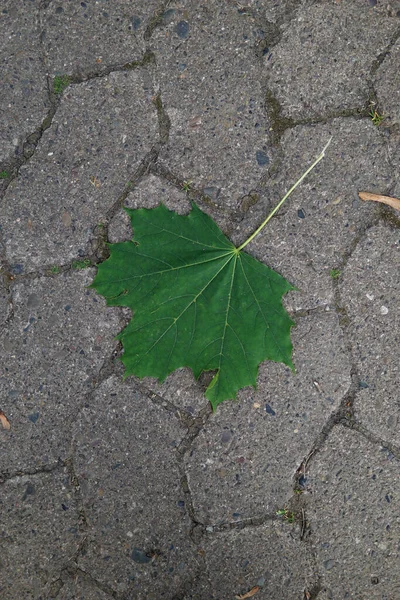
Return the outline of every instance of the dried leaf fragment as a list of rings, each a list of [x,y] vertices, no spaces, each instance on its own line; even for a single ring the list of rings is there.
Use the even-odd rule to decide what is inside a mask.
[[[99,180],[96,176],[91,176],[90,178],[90,182],[94,187],[99,188],[101,186],[101,182]]]
[[[260,586],[254,586],[250,591],[242,595],[236,595],[235,598],[237,600],[245,600],[252,597],[259,591],[260,591]]]
[[[11,427],[9,422],[3,411],[0,410],[0,419],[3,429],[10,430]]]
[[[382,203],[388,205],[397,210],[400,211],[400,199],[395,198],[376,194],[365,192],[359,192],[359,196],[362,200],[367,201],[374,201]]]

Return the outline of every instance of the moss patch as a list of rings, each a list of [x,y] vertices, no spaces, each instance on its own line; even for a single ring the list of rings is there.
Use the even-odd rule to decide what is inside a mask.
[[[69,84],[71,80],[69,76],[67,75],[58,75],[54,77],[53,82],[53,90],[54,94],[60,95],[65,89]]]

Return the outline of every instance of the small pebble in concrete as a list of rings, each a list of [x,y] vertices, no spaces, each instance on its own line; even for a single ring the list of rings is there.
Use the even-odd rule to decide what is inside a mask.
[[[259,150],[256,153],[256,159],[259,166],[264,166],[268,164],[269,164],[269,158],[265,151]]]
[[[133,16],[131,20],[132,22],[132,26],[135,31],[139,28],[141,24],[141,20],[140,17],[136,16]]]
[[[132,560],[136,562],[136,563],[145,564],[151,562],[151,558],[148,556],[146,554],[142,549],[138,548],[135,547],[132,552],[131,556]]]
[[[182,20],[177,24],[176,28],[176,32],[178,36],[182,39],[186,39],[188,37],[190,28],[188,22]]]

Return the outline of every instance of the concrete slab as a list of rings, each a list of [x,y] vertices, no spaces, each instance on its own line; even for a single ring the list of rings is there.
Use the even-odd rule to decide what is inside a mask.
[[[43,42],[48,70],[51,76],[67,74],[84,77],[101,72],[110,67],[116,67],[142,58],[145,48],[144,34],[155,11],[160,4],[160,0],[135,0],[134,4],[128,0],[113,0],[113,2],[96,2],[89,0],[82,2],[61,2],[57,0],[51,0],[43,10]]]
[[[41,473],[20,476],[7,481],[0,487],[1,528],[0,543],[1,566],[0,575],[0,589],[2,598],[9,600],[16,598],[43,598],[44,591],[49,589],[53,581],[58,579],[60,573],[76,554],[81,538],[79,530],[79,515],[73,489],[69,482],[69,476],[64,468],[52,473]]]
[[[314,573],[312,556],[307,546],[296,538],[293,524],[268,523],[255,530],[251,528],[240,531],[233,531],[207,536],[201,547],[207,567],[203,577],[196,582],[190,592],[185,596],[184,600],[219,600],[223,598],[236,598],[258,586],[260,590],[254,594],[254,598],[275,598],[285,600],[304,597],[304,591],[311,589],[316,579]]]
[[[395,127],[390,130],[390,134],[388,136],[388,152],[394,172],[400,172],[400,128]],[[400,198],[400,181],[397,177],[394,182],[391,190],[391,194],[397,198]],[[390,215],[395,218],[398,217],[398,213],[395,210],[385,209],[387,215]]]
[[[190,523],[180,482],[181,474],[178,463],[176,449],[185,432],[171,413],[155,405],[136,390],[134,384],[112,377],[99,387],[92,401],[87,403],[79,415],[74,430],[76,449],[76,469],[80,482],[81,491],[90,524],[88,549],[79,560],[80,567],[96,579],[107,584],[117,592],[136,599],[171,598],[193,578],[198,568],[194,547],[189,539]]]
[[[76,417],[76,412],[93,388],[105,358],[110,356],[116,345],[114,338],[120,327],[118,311],[105,307],[105,301],[86,287],[92,281],[93,269],[79,272],[66,273],[57,278],[43,278],[16,284],[13,289],[13,303],[14,315],[1,332],[1,361],[0,374],[1,408],[11,425],[10,431],[0,428],[0,437],[3,450],[0,456],[0,472],[9,474],[54,465],[60,458],[65,459],[68,452],[72,424]]]
[[[400,91],[397,84],[398,74],[400,70],[400,42],[398,41],[393,47],[380,66],[375,75],[374,82],[374,86],[376,90],[378,99],[378,112],[385,117],[384,124],[387,125],[400,124]]]
[[[376,10],[369,2],[357,1],[343,3],[332,0],[315,5],[304,5],[299,8],[296,15],[285,27],[280,41],[264,58],[264,69],[263,74],[267,79],[267,86],[270,94],[277,99],[282,108],[282,116],[298,119],[308,119],[323,115],[338,115],[352,109],[363,109],[368,102],[369,94],[368,79],[375,60],[386,48],[398,28],[398,19]]]
[[[398,475],[400,464],[387,450],[371,443],[355,432],[337,426],[330,435],[324,447],[312,460],[309,471],[309,489],[307,517],[311,527],[311,540],[315,549],[321,577],[322,590],[317,599],[332,600],[343,598],[393,599],[400,597],[400,580],[397,566],[400,560],[399,547],[400,526],[398,517],[400,508],[399,501],[400,495]]]
[[[86,579],[81,575],[77,575],[73,579],[69,579],[66,583],[63,584],[59,591],[55,595],[51,596],[51,600],[56,598],[58,600],[110,600],[114,597],[101,590],[92,582]]]
[[[272,158],[269,136],[269,124],[264,109],[264,95],[261,82],[261,62],[256,58],[255,47],[264,34],[253,20],[241,15],[235,6],[227,3],[200,3],[195,0],[188,0],[181,9],[176,8],[165,26],[157,29],[151,40],[151,47],[157,54],[157,79],[162,95],[164,106],[171,120],[169,141],[160,153],[160,160],[183,179],[193,181],[193,185],[216,201],[235,208],[238,200],[255,186],[260,176],[265,173]]]
[[[22,151],[22,142],[31,134],[40,127],[47,114],[49,106],[46,71],[42,61],[40,37],[40,16],[38,3],[29,2],[29,9],[27,3],[10,0],[3,0],[1,7],[0,30],[0,79],[2,83],[0,90],[0,109],[2,117],[2,126],[0,130],[0,162],[20,155]]]
[[[0,324],[2,324],[6,321],[10,314],[11,307],[10,302],[10,297],[3,279],[0,279]]]
[[[191,205],[186,193],[179,190],[168,182],[154,175],[149,175],[142,178],[133,191],[129,193],[123,205],[131,209],[144,208],[152,209],[162,203],[169,209],[181,214],[186,214],[191,210]],[[111,243],[115,243],[132,239],[132,229],[129,217],[125,211],[121,208],[109,224],[108,238]]]
[[[19,177],[10,184],[3,201],[1,222],[8,260],[12,264],[20,264],[24,273],[33,271],[40,265],[65,264],[85,253],[92,228],[104,219],[107,211],[117,200],[133,172],[157,138],[157,115],[150,91],[145,89],[139,70],[125,73],[113,73],[106,77],[75,85],[65,91],[52,125],[44,134],[33,157],[19,172]]]
[[[343,347],[342,335],[336,315],[327,314],[322,318],[309,317],[300,319],[293,333],[296,376],[281,364],[265,363],[260,368],[257,391],[247,388],[239,393],[239,402],[225,402],[210,419],[194,442],[185,460],[197,521],[211,526],[229,522],[235,523],[267,514],[271,515],[284,506],[292,494],[295,472],[312,447],[316,435],[340,402],[350,384],[348,357]]]
[[[388,158],[387,146],[379,131],[369,119],[358,120],[349,118],[311,126],[299,126],[286,132],[282,139],[283,159],[274,177],[265,181],[258,203],[251,207],[238,226],[232,238],[236,244],[243,242],[266,217],[288,190],[319,154],[331,136],[333,138],[326,157],[293,194],[264,230],[247,248],[254,256],[275,269],[297,287],[297,291],[288,293],[286,304],[290,310],[311,309],[334,304],[331,269],[340,269],[352,247],[365,228],[375,220],[378,208],[372,203],[363,203],[358,196],[358,191],[367,191],[381,193],[392,183],[392,166]]]
[[[392,230],[388,227],[378,226],[369,230],[352,255],[343,274],[343,282],[341,286],[341,298],[349,319],[349,334],[359,378],[359,389],[355,402],[355,410],[356,418],[381,439],[400,445],[400,402],[398,386],[400,379],[399,363],[394,349],[399,347],[400,337],[400,305],[399,300],[400,274],[400,238],[398,230]]]

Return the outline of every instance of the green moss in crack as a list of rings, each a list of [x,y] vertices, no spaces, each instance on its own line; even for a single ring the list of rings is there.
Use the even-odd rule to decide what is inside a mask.
[[[381,220],[390,227],[400,229],[400,218],[396,216],[392,209],[381,204],[379,206],[379,215]]]
[[[341,273],[342,272],[338,269],[331,269],[330,271],[330,275],[332,278],[333,279],[338,279],[340,277]]]
[[[69,84],[71,80],[71,78],[67,75],[58,75],[54,77],[53,82],[53,90],[54,94],[58,95],[62,94],[65,89]]]
[[[0,179],[5,179],[9,177],[10,175],[8,171],[4,170],[3,169],[0,173]]]
[[[79,270],[84,269],[92,265],[90,259],[84,259],[82,260],[76,260],[72,262],[72,268],[76,270]]]
[[[291,524],[294,523],[295,519],[295,513],[291,511],[290,511],[286,508],[285,508],[277,510],[275,515],[283,517],[283,519],[287,522]]]
[[[282,108],[279,102],[271,92],[267,89],[265,98],[266,102],[266,107],[267,111],[271,124],[271,128],[273,135],[273,139],[274,143],[278,143],[281,137],[286,130],[290,128],[294,127],[295,123],[294,119],[287,117],[282,117]]]
[[[259,194],[256,192],[250,192],[250,193],[242,198],[240,205],[240,210],[244,212],[246,212],[259,201]]]

